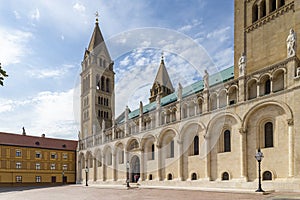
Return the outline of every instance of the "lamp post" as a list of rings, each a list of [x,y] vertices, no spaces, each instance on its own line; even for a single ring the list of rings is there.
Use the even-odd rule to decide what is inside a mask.
[[[129,182],[129,171],[130,167],[129,162],[128,160],[126,164],[127,172],[127,176],[126,183],[126,187],[129,188],[130,187]]]
[[[259,178],[258,189],[257,188],[256,192],[264,192],[264,191],[261,186],[261,162],[263,158],[264,157],[262,152],[261,152],[260,148],[259,148],[257,153],[256,153],[255,157],[258,162],[258,176],[259,174],[258,180]]]
[[[87,166],[86,166],[85,170],[86,176],[86,186],[88,186],[88,174],[89,170]]]
[[[64,171],[62,171],[62,185],[64,185]]]

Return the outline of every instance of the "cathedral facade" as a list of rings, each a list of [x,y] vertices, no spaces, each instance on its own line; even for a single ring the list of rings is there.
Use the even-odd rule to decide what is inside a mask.
[[[79,135],[77,162],[77,182],[81,183],[122,185],[128,182],[137,182],[143,186],[163,186],[256,189],[258,182],[258,163],[254,156],[260,150],[264,156],[261,162],[261,175],[264,189],[283,190],[300,190],[300,109],[298,105],[300,98],[300,51],[296,49],[300,39],[296,34],[300,32],[300,2],[295,0],[235,0],[234,49],[234,66],[211,75],[206,72],[202,80],[185,87],[179,86],[174,89],[162,58],[149,97],[149,104],[145,105],[140,101],[139,109],[131,111],[128,106],[118,118],[114,116],[115,105],[114,84],[114,64],[110,56],[97,21],[89,46],[86,50],[82,63],[81,82],[81,131]]]

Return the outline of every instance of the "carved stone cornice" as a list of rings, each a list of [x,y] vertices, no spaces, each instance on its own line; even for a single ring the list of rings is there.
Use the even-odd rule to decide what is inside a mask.
[[[264,73],[268,73],[267,72],[272,74],[272,72],[280,68],[282,68],[286,69],[287,65],[288,62],[289,64],[289,62],[294,60],[295,62],[299,63],[299,59],[296,56],[286,59],[285,60],[280,62],[264,68],[260,70],[258,70],[252,73],[247,75],[246,77],[246,81],[250,80],[251,79],[257,75],[258,76],[259,76]]]
[[[281,15],[282,15],[292,10],[294,10],[294,2],[292,2],[290,3],[285,5],[278,9],[266,16],[260,19],[249,26],[245,28],[245,32],[248,33],[256,29],[272,20],[273,20]],[[253,0],[247,0],[247,3],[251,2]]]

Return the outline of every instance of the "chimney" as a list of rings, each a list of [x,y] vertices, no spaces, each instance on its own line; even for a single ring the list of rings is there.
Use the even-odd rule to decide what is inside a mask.
[[[26,132],[24,127],[22,127],[22,135],[26,135]]]
[[[42,134],[41,137],[44,138],[45,138],[45,134]]]

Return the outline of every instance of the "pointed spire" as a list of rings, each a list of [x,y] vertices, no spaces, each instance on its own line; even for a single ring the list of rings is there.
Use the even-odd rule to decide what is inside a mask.
[[[100,43],[104,42],[104,41],[101,31],[100,31],[98,19],[99,15],[98,10],[95,14],[96,18],[95,26],[90,42],[87,50],[90,52],[97,47]]]
[[[164,86],[168,88],[169,88],[173,93],[174,89],[166,68],[164,62],[164,56],[162,51],[161,61],[158,72],[157,71],[156,79],[155,77],[154,83],[158,83],[162,86]]]

